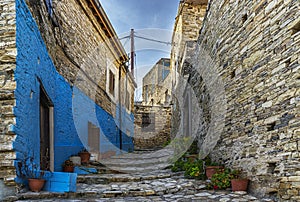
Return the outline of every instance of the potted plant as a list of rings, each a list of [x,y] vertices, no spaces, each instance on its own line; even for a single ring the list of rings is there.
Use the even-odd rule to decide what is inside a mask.
[[[70,172],[70,173],[74,172],[74,163],[70,160],[66,160],[63,164],[63,171],[66,172]]]
[[[81,163],[84,164],[88,164],[89,162],[89,161],[91,154],[85,149],[84,149],[77,154],[79,155],[81,159]]]
[[[217,172],[212,175],[211,180],[211,184],[210,184],[213,189],[224,189],[229,188],[231,184],[230,185],[231,180],[230,182],[232,176],[231,175],[230,170],[226,169],[221,172]]]
[[[184,168],[185,171],[184,175],[189,178],[201,179],[201,180],[205,179],[205,175],[203,169],[203,161],[201,160],[197,160],[192,162],[189,161],[185,163]]]
[[[20,178],[28,181],[28,185],[30,190],[34,192],[38,192],[41,191],[44,185],[46,180],[44,179],[45,171],[43,171],[39,170],[39,166],[34,162],[34,157],[28,157],[30,158],[26,158],[22,161],[20,161],[17,163],[18,167],[17,172],[17,176],[20,177]]]
[[[245,178],[243,178],[239,175],[241,175],[241,171],[239,170],[233,170],[231,173],[231,185],[232,191],[247,191],[249,180]]]
[[[205,161],[205,172],[208,179],[211,179],[213,175],[214,174],[218,172],[222,172],[224,169],[225,168],[217,163],[213,162],[212,162],[210,158],[206,158]]]
[[[184,156],[189,162],[193,162],[197,161],[198,155],[196,154],[190,154],[186,153]]]

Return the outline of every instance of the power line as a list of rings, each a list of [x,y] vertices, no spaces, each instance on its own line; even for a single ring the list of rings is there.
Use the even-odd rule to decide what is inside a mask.
[[[130,38],[130,35],[126,36],[125,36],[121,38],[118,39],[120,40],[124,40],[122,39]]]
[[[172,43],[170,42],[162,41],[154,39],[144,37],[140,36],[134,35],[137,39],[138,38],[150,41],[164,44],[168,45],[172,45]]]
[[[130,38],[126,38],[128,39],[124,42],[123,46],[124,46],[129,42]]]
[[[168,45],[172,45],[172,43],[170,42],[163,41],[154,39],[141,36],[137,35],[134,35],[134,37],[139,38],[145,40],[152,41],[153,42],[160,43]],[[125,36],[121,38],[118,39],[120,40],[126,39],[130,38],[130,35],[126,36]]]

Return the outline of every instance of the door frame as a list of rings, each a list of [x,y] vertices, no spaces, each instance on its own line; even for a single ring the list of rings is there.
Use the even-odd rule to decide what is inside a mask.
[[[42,92],[45,96],[46,100],[46,102],[45,102],[48,108],[49,112],[49,118],[48,116],[49,124],[48,122],[49,128],[49,162],[50,160],[49,170],[53,172],[54,170],[54,107],[53,103],[47,93],[40,79],[38,79],[40,84],[40,98],[41,98],[41,96]],[[39,119],[40,127],[41,125],[41,99],[39,101],[40,112],[39,110],[40,121]],[[41,146],[40,144],[39,150],[41,153]],[[40,138],[41,136],[41,128],[40,130]],[[41,165],[41,162],[40,163]]]

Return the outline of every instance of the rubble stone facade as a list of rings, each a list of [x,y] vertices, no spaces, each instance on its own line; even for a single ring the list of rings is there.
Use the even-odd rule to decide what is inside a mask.
[[[181,1],[179,5],[178,11],[174,27],[172,39],[171,62],[171,69],[173,73],[172,76],[173,86],[176,85],[176,81],[175,74],[177,72],[181,72],[183,59],[185,57],[186,47],[186,42],[190,41],[190,43],[197,40],[199,35],[199,31],[202,25],[203,20],[206,13],[207,4],[207,0],[189,0],[185,1]]]
[[[146,105],[155,105],[168,106],[170,103],[171,86],[170,79],[170,59],[165,58],[161,58],[151,69],[143,78],[143,103]]]
[[[180,1],[177,16],[175,21],[172,39],[172,46],[170,60],[170,66],[171,72],[169,77],[171,85],[171,99],[173,104],[172,109],[172,113],[173,115],[171,119],[171,137],[186,135],[182,130],[184,130],[182,125],[189,125],[180,119],[184,117],[184,111],[183,107],[184,103],[183,92],[185,89],[180,88],[185,86],[182,83],[183,80],[187,81],[188,75],[187,69],[191,66],[189,58],[191,58],[195,50],[196,44],[199,34],[199,29],[201,28],[204,17],[206,13],[207,5],[207,0],[188,0],[186,1]],[[187,122],[188,120],[184,121]]]
[[[171,108],[169,107],[157,106],[135,105],[135,110],[134,114],[135,118],[135,124],[134,147],[136,149],[149,149],[160,148],[165,146],[170,139],[171,119]]]
[[[13,108],[15,105],[15,98],[14,91],[16,88],[16,82],[14,77],[14,73],[16,68],[16,58],[17,54],[16,43],[16,14],[15,1],[11,0],[5,0],[0,2],[0,29],[1,27],[0,36],[0,178],[4,179],[7,183],[11,183],[14,179],[15,174],[14,161],[16,155],[13,149],[13,141],[15,140],[15,136],[14,132],[12,132],[15,121],[13,110]]]
[[[268,195],[284,201],[300,201],[300,195],[300,152],[299,143],[300,127],[300,56],[300,15],[299,11],[300,2],[291,0],[255,1],[245,1],[225,0],[221,1],[210,1],[208,10],[200,32],[195,53],[187,62],[191,64],[188,81],[198,98],[197,103],[203,103],[202,99],[206,97],[204,104],[200,105],[202,111],[206,111],[203,115],[199,124],[199,128],[201,156],[208,151],[213,160],[224,164],[228,167],[242,170],[244,175],[251,180],[249,191],[259,196]]]
[[[15,174],[20,174],[21,167],[26,166],[29,159],[33,159],[34,163],[41,169],[49,168],[53,171],[61,171],[63,162],[71,156],[76,154],[84,148],[90,149],[94,146],[99,155],[112,151],[119,153],[120,149],[127,151],[133,148],[133,142],[132,138],[134,131],[133,101],[135,85],[133,78],[127,67],[124,65],[128,58],[99,2],[91,0],[52,1],[34,0],[6,0],[0,2],[0,69],[0,101],[1,105],[0,128],[0,177],[7,184],[24,182]]]

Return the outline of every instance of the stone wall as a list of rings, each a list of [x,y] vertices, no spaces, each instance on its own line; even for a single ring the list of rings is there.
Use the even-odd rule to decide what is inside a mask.
[[[113,97],[108,95],[106,85],[108,81],[108,69],[113,68],[115,72],[119,71],[119,66],[127,59],[126,52],[116,52],[117,47],[113,42],[118,41],[117,36],[108,36],[111,32],[107,26],[100,22],[100,17],[93,8],[101,5],[96,5],[95,0],[73,0],[53,1],[52,9],[54,10],[50,18],[44,1],[29,0],[28,4],[37,23],[52,59],[59,73],[65,77],[69,83],[78,87],[90,97],[94,97],[97,104],[113,115],[116,103],[118,105],[118,98],[117,94]],[[118,84],[118,73],[115,75],[116,87],[116,91]],[[122,68],[122,79],[124,79],[125,68]],[[129,80],[128,88],[131,88],[132,81]],[[125,91],[122,91],[121,95],[125,95]],[[131,107],[131,112],[134,110]]]
[[[146,105],[168,105],[170,100],[171,87],[170,76],[169,77],[170,69],[170,59],[165,58],[161,58],[151,69],[143,78],[143,103]]]
[[[134,114],[135,118],[135,122],[134,147],[136,149],[147,149],[160,148],[170,140],[171,116],[171,107],[153,106],[136,105]],[[145,123],[145,118],[146,120],[147,123]]]
[[[13,182],[15,175],[14,161],[15,157],[15,153],[13,150],[12,145],[15,138],[13,131],[13,126],[15,122],[13,111],[13,108],[15,104],[15,100],[14,91],[16,87],[15,76],[14,74],[16,66],[16,57],[17,53],[16,46],[16,15],[15,0],[5,0],[0,2],[0,70],[0,178],[4,179],[7,184]]]
[[[300,122],[300,79],[300,20],[300,2],[296,0],[250,1],[244,0],[240,1],[224,0],[222,1],[210,1],[209,9],[200,32],[195,55],[191,62],[195,71],[199,74],[198,78],[202,78],[209,95],[209,104],[201,107],[209,111],[210,118],[205,121],[214,132],[207,130],[201,146],[202,150],[207,147],[205,140],[210,140],[217,144],[214,149],[210,148],[210,155],[214,161],[222,162],[228,167],[242,170],[244,175],[248,177],[251,181],[249,190],[259,196],[270,195],[285,201],[300,201],[300,174],[299,170],[300,160],[299,148]],[[199,92],[202,85],[194,83],[192,88]],[[215,121],[215,117],[219,117],[219,121]],[[221,106],[217,111],[216,106]]]
[[[185,103],[184,97],[185,85],[188,81],[188,75],[192,72],[190,72],[193,54],[195,50],[197,40],[199,35],[199,31],[202,25],[204,17],[206,13],[207,5],[207,0],[198,0],[194,1],[188,0],[186,1],[181,1],[179,5],[178,12],[175,23],[173,33],[172,39],[171,62],[171,74],[172,92],[172,103],[175,103],[172,107],[172,115],[173,113],[171,124],[172,122],[171,135],[172,137],[184,135],[190,135],[185,133],[182,125],[187,125],[186,120],[182,121],[184,115],[184,111],[187,111],[183,107]],[[198,75],[194,75],[196,79]]]
[[[180,65],[184,56],[185,48],[187,41],[194,41],[198,39],[199,33],[199,29],[201,28],[204,17],[206,12],[207,4],[207,0],[198,0],[192,1],[188,0],[183,2],[180,2],[176,19],[173,32],[172,41],[173,43],[171,53],[171,70],[173,70],[172,79],[175,83],[175,76],[176,72]]]
[[[41,155],[40,146],[40,100],[41,88],[45,91],[50,101],[54,116],[53,121],[49,124],[55,126],[49,137],[54,137],[50,147],[51,168],[55,171],[61,171],[61,164],[70,156],[78,153],[84,147],[88,147],[88,121],[100,129],[100,154],[113,150],[118,154],[122,136],[123,149],[127,151],[133,147],[132,139],[133,131],[133,103],[134,83],[125,66],[120,64],[126,61],[127,56],[120,55],[123,51],[122,47],[118,45],[118,41],[108,37],[115,34],[104,12],[102,22],[97,16],[95,8],[102,9],[99,5],[92,5],[93,0],[79,1],[67,1],[63,2],[53,1],[53,10],[46,9],[45,1],[22,0],[6,1],[0,3],[0,24],[1,28],[0,35],[0,101],[1,105],[0,146],[0,176],[7,184],[15,180],[16,170],[15,165],[25,165],[26,158],[33,158],[36,165],[40,166]],[[107,93],[107,68],[114,68],[117,72],[121,71],[122,78],[118,79],[119,74],[115,75],[115,86],[119,86],[118,81],[120,80],[121,97],[116,91],[114,98]],[[129,95],[127,100],[132,102],[125,107],[125,90]],[[17,183],[22,182],[21,178],[16,178]],[[115,111],[119,110],[120,117]],[[102,26],[107,26],[105,30]]]

